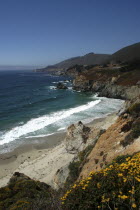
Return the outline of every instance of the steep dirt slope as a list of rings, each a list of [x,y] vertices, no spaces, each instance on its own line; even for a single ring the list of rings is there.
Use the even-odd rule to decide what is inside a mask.
[[[79,179],[86,177],[90,172],[91,171],[97,171],[101,169],[111,162],[113,159],[119,155],[132,154],[136,152],[140,151],[140,137],[136,138],[131,141],[128,140],[129,135],[132,130],[131,129],[132,123],[134,123],[134,122],[133,118],[129,117],[125,114],[123,116],[119,117],[117,121],[111,126],[106,130],[106,132],[101,135],[92,151],[87,158],[86,162],[80,174]]]

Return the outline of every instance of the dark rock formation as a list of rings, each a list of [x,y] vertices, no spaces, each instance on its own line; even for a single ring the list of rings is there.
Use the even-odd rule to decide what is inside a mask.
[[[113,85],[109,83],[107,83],[101,91],[100,90],[99,96],[103,96],[105,97],[112,98],[125,99],[130,100],[136,98],[140,95],[140,88],[139,88],[136,86],[127,87],[118,85]],[[94,92],[94,89],[93,90]]]
[[[88,80],[84,75],[80,75],[76,77],[73,81],[73,89],[79,91],[77,90],[84,91],[91,91],[92,87],[92,81]]]
[[[56,88],[59,89],[68,89],[67,86],[66,86],[62,83],[60,82],[58,83]]]

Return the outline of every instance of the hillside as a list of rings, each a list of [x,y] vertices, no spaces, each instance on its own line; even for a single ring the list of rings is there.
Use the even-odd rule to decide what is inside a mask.
[[[42,69],[38,69],[37,71],[42,71],[42,72],[46,71],[63,70],[68,69],[68,68],[77,64],[80,65],[92,65],[105,63],[103,62],[107,60],[110,58],[110,55],[106,54],[98,54],[90,53],[88,54],[87,54],[83,56],[74,57],[63,61],[54,65],[48,66]]]
[[[111,163],[106,167],[98,172],[91,171],[87,178],[81,180],[70,187],[70,188],[61,199],[62,201],[62,209],[65,210],[72,210],[70,209],[76,210],[99,209],[106,210],[110,209],[111,210],[122,210],[139,209],[139,202],[140,196],[139,192],[140,186],[139,181],[140,183],[139,175],[140,177],[140,169],[139,165],[140,157],[140,153],[137,153],[132,156],[131,155],[121,156],[118,157]]]
[[[97,65],[101,65],[107,63],[112,63],[112,64],[116,63],[120,64],[121,63],[128,63],[133,61],[140,60],[140,43],[136,43],[136,44],[131,45],[123,48],[111,55],[107,54],[99,54],[89,53],[83,56],[74,57],[63,61],[54,65],[50,65],[44,68],[38,69],[37,68],[36,72],[47,72],[45,71],[52,72],[60,72],[57,74],[65,74],[64,71],[76,65],[85,66]]]
[[[134,44],[123,48],[111,55],[110,60],[112,62],[129,62],[133,60],[140,60],[140,42],[135,44]]]
[[[88,53],[90,54],[86,54],[86,55],[73,58],[63,61],[57,64],[57,67],[60,68],[65,68],[65,69],[77,64],[80,65],[89,65],[102,64],[104,61],[110,57],[110,55],[106,54],[100,54]]]

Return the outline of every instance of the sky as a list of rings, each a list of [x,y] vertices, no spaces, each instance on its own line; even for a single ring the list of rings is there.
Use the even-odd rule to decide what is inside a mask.
[[[140,0],[0,0],[0,65],[37,66],[45,66],[57,63],[70,57],[81,56],[91,52],[98,53],[104,53],[111,54],[123,47],[140,41]]]

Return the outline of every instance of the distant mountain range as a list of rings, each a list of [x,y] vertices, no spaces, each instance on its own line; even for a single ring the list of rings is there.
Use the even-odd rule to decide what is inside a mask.
[[[87,54],[83,56],[74,57],[63,61],[54,65],[48,66],[42,69],[38,69],[38,71],[49,71],[62,70],[70,68],[70,67],[78,64],[79,65],[89,65],[102,64],[107,60],[109,59],[111,55],[105,54],[98,54],[90,53],[88,54]]]
[[[55,65],[58,68],[68,68],[72,66],[77,64],[80,65],[88,65],[101,64],[105,61],[110,58],[110,55],[106,54],[100,54],[88,53],[90,54],[85,54],[87,55],[71,58],[69,59],[61,62]]]
[[[42,72],[46,71],[65,70],[75,65],[96,65],[94,64],[100,65],[104,64],[108,62],[116,63],[117,62],[128,62],[134,60],[140,60],[140,42],[123,48],[111,55],[107,54],[98,54],[90,53],[83,56],[74,57],[63,61],[54,65],[51,65],[44,68],[38,69],[35,71],[42,71]]]

